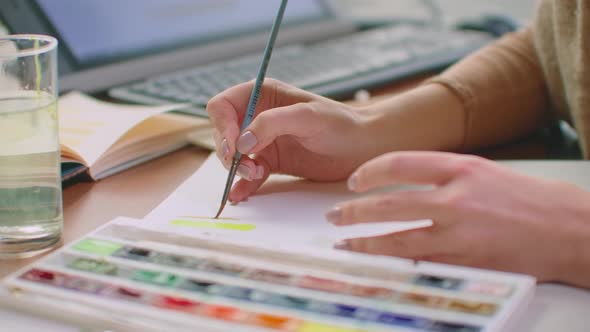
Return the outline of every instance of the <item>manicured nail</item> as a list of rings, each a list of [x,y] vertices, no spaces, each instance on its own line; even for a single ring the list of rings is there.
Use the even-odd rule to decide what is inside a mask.
[[[229,154],[230,154],[229,147],[227,141],[227,139],[223,139],[221,146],[223,158],[226,160],[230,157]]]
[[[357,187],[358,177],[356,173],[350,176],[347,182],[348,189],[352,191],[355,191]]]
[[[242,164],[240,164],[237,169],[237,171],[238,175],[244,179],[251,181],[250,170],[248,167]]]
[[[257,180],[262,178],[264,174],[264,167],[260,165],[259,164],[256,168],[256,173],[255,171],[254,179],[256,179]]]
[[[334,207],[333,209],[326,213],[326,218],[329,222],[333,224],[338,225],[341,223],[342,211],[343,210],[339,207]]]
[[[341,250],[350,250],[352,249],[350,241],[346,240],[342,240],[338,242],[334,245],[335,250],[336,249]]]
[[[238,151],[244,154],[248,154],[257,143],[257,139],[251,131],[245,131],[239,138],[237,143],[237,147]]]

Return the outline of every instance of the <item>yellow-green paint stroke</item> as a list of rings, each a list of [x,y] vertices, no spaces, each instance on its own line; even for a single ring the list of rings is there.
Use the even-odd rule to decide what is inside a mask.
[[[245,224],[229,223],[209,221],[186,220],[180,219],[170,220],[170,224],[177,226],[199,228],[220,229],[224,230],[241,231],[249,231],[253,230],[257,227],[252,224]]]

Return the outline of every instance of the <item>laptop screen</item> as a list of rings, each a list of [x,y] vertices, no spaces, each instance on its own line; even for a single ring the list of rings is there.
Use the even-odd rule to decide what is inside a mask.
[[[70,50],[76,61],[80,65],[98,64],[146,54],[208,42],[231,36],[235,36],[271,26],[280,1],[258,0],[121,0],[116,1],[92,0],[37,0],[38,4]],[[318,19],[328,15],[320,0],[294,0],[289,2],[284,19],[285,25]]]

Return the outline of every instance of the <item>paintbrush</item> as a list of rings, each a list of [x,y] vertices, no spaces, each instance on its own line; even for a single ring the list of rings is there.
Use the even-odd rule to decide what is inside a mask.
[[[241,127],[241,131],[248,127],[252,120],[255,112],[260,93],[260,90],[263,83],[274,46],[287,4],[288,0],[282,0],[272,27],[268,41],[265,49],[262,62],[258,72],[248,105],[247,111]],[[221,214],[227,202],[228,198],[242,155],[241,153],[236,150],[232,161],[225,187],[220,207],[214,218],[217,219]]]

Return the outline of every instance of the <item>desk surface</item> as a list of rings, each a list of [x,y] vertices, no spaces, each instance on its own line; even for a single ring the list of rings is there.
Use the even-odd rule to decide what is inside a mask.
[[[136,218],[142,218],[154,208],[188,177],[196,171],[208,155],[209,151],[194,147],[189,147],[97,182],[89,183],[77,183],[64,189],[64,226],[63,241],[68,243],[82,236],[117,216],[126,216]],[[538,293],[519,331],[534,331],[538,332],[563,330],[565,323],[568,331],[584,331],[590,324],[590,317],[584,314],[590,307],[590,293],[572,288],[558,285],[543,285],[538,288]],[[549,149],[537,140],[525,140],[514,144],[484,151],[484,156],[501,159],[510,158],[527,159],[546,156]],[[42,256],[22,260],[4,260],[0,266],[0,278],[4,276]],[[379,91],[380,94],[398,92],[414,85],[416,80],[384,90]],[[552,310],[557,307],[564,308],[559,310]],[[559,295],[555,301],[555,294]]]

